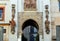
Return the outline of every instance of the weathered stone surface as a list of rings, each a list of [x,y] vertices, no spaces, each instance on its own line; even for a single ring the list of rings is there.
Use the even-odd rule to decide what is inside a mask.
[[[18,22],[19,26],[18,24],[19,28],[19,31],[17,32],[22,33],[22,26],[25,21],[31,19],[37,22],[37,23],[39,27],[39,33],[42,34],[42,28],[43,28],[42,24],[43,26],[42,22],[43,24],[42,18],[43,20],[42,15],[44,15],[40,12],[20,12],[18,15]]]
[[[56,31],[56,38],[57,40],[55,41],[60,41],[60,26],[57,26]]]

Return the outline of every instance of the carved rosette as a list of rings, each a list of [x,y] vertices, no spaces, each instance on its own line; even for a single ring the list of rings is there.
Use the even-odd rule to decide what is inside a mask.
[[[12,18],[10,22],[11,29],[11,33],[14,34],[15,33],[15,29],[16,23],[14,19],[15,17],[15,4],[12,4]]]
[[[47,4],[45,7],[46,18],[45,23],[46,34],[49,34],[50,30],[49,28],[50,22],[48,19],[49,19],[49,15],[48,6]]]

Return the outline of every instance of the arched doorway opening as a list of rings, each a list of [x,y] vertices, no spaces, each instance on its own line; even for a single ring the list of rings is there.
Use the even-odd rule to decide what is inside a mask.
[[[25,21],[22,26],[22,30],[23,32],[22,37],[22,41],[39,41],[39,33],[38,35],[39,27],[38,25],[34,20],[30,19],[26,21]]]

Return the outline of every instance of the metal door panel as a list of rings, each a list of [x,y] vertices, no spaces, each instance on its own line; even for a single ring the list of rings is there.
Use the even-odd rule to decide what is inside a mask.
[[[57,26],[56,29],[56,38],[57,40],[55,41],[60,41],[60,26]]]

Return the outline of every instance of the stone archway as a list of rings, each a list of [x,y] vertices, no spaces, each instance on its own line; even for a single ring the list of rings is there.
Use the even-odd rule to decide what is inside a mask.
[[[23,26],[25,22],[29,20],[32,19],[32,21],[36,21],[34,22],[34,25],[36,25],[35,27],[37,27],[38,30],[38,33],[39,33],[39,41],[42,39],[42,36],[43,36],[43,17],[42,17],[43,14],[42,12],[19,12],[19,14],[18,14],[18,37],[20,39],[20,41],[23,41],[21,40],[22,34],[23,32],[22,31],[23,29],[22,28],[24,28],[24,26]],[[38,24],[38,27],[37,24]],[[38,28],[39,27],[39,28]]]
[[[22,37],[22,41],[39,41],[39,33],[38,35],[39,28],[38,24],[33,20],[31,19],[29,19],[25,21],[22,26],[22,33],[23,31]],[[27,39],[27,37],[28,37],[28,38]],[[35,37],[35,38],[34,39],[34,37]]]

